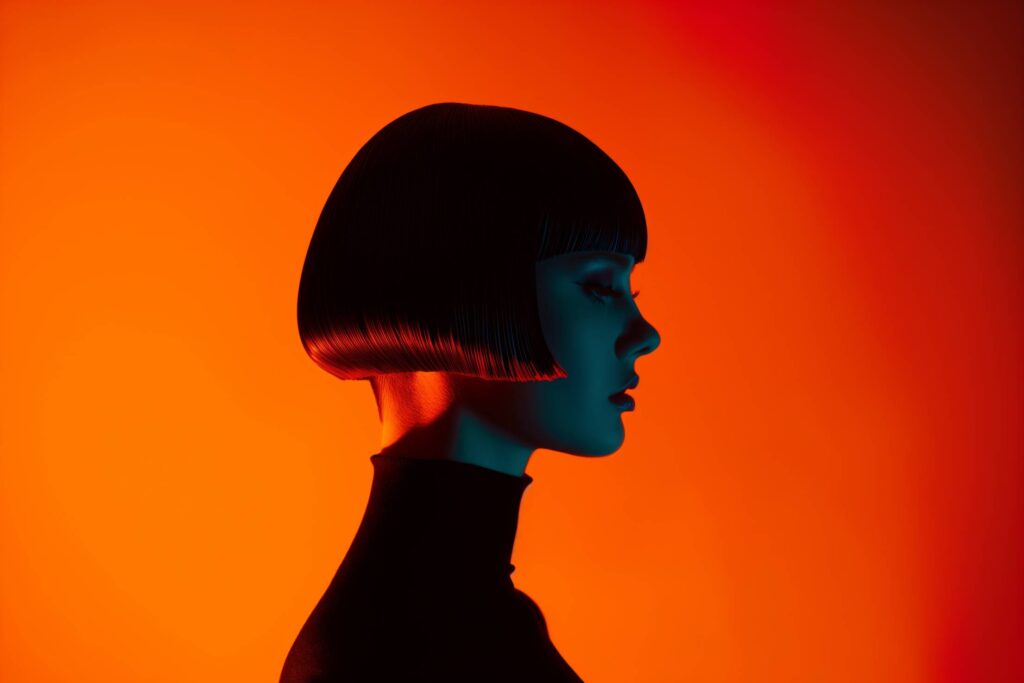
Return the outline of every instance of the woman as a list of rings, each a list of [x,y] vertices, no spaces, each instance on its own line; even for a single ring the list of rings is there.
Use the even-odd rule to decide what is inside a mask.
[[[621,413],[634,407],[625,391],[636,386],[635,360],[659,346],[659,333],[641,316],[629,288],[631,269],[646,256],[646,223],[640,200],[624,172],[589,139],[553,119],[513,108],[441,102],[416,109],[387,124],[361,148],[343,172],[324,207],[309,246],[299,286],[298,323],[304,348],[315,363],[338,378],[370,380],[382,425],[381,451],[371,457],[373,480],[362,523],[336,575],[299,634],[285,662],[281,683],[352,681],[581,681],[552,644],[538,605],[513,585],[511,557],[522,495],[533,479],[524,472],[531,454],[539,447],[587,457],[611,454],[624,442]]]

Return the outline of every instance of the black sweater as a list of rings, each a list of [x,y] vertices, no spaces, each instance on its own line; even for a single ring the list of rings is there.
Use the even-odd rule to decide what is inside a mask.
[[[467,463],[376,454],[370,457],[374,472],[369,498],[360,527],[331,584],[301,630],[285,662],[280,683],[334,683],[390,681],[563,682],[581,682],[551,642],[544,617],[534,601],[513,586],[511,557],[523,492],[533,479],[528,475],[515,476]]]

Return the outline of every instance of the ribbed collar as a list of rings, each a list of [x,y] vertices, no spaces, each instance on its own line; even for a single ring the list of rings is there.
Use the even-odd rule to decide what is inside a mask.
[[[520,505],[524,492],[533,480],[529,475],[516,476],[458,461],[396,456],[378,453],[370,457],[374,473],[366,510],[349,552],[352,561],[394,575],[416,576],[441,580],[507,579],[515,567],[510,562],[518,524]]]

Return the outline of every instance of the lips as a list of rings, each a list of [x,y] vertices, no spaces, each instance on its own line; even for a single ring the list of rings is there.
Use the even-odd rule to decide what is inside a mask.
[[[625,410],[632,410],[636,407],[634,398],[626,393],[627,390],[635,388],[639,382],[639,376],[635,373],[621,390],[609,396],[609,400],[614,404]]]
[[[626,410],[633,410],[635,407],[635,399],[623,391],[609,397],[609,401]]]
[[[625,391],[636,388],[639,382],[639,376],[635,373],[626,384],[626,385],[620,388],[621,389],[610,396],[612,397],[622,395]]]

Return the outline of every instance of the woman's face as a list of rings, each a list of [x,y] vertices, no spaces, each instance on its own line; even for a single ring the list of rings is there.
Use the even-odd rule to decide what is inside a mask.
[[[630,276],[634,263],[634,257],[610,252],[577,252],[549,258],[536,263],[538,305],[543,333],[553,356],[568,375],[560,380],[528,382],[473,382],[479,389],[486,387],[489,420],[518,441],[529,446],[582,455],[607,455],[617,450],[625,440],[622,415],[627,409],[609,398],[633,383],[637,358],[656,349],[661,340],[657,330],[643,318],[632,295]]]

